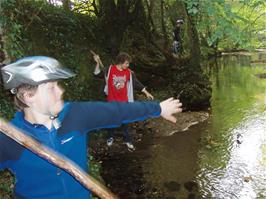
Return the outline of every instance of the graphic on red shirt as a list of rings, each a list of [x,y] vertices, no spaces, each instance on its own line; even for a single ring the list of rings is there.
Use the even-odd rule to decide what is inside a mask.
[[[108,92],[107,101],[111,101],[128,102],[128,90],[127,86],[130,79],[130,70],[128,69],[122,70],[118,70],[116,66],[114,65],[115,66],[111,66],[109,73],[108,80]]]
[[[125,87],[126,83],[126,75],[122,76],[119,76],[113,75],[112,79],[113,81],[113,85],[117,90],[122,89]]]

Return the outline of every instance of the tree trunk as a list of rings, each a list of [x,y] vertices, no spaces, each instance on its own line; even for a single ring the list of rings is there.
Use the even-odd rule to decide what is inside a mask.
[[[3,31],[2,27],[0,27],[0,66],[6,64],[10,62],[10,59],[7,54],[5,50],[4,49],[4,29]]]
[[[198,33],[196,28],[194,22],[193,18],[187,13],[187,17],[188,21],[187,25],[188,27],[188,35],[190,43],[189,44],[189,48],[191,59],[191,65],[199,67],[200,63],[200,59],[201,55],[199,39]]]
[[[4,47],[4,45],[2,32],[0,29],[0,64],[4,62],[5,58],[5,54],[3,49]]]
[[[99,2],[100,8],[99,8],[101,15],[100,17],[102,22],[103,28],[103,29],[107,34],[105,35],[107,35],[105,39],[106,43],[106,47],[110,50],[112,56],[116,56],[120,49],[120,46],[122,42],[124,35],[124,34],[127,29],[135,20],[138,16],[141,10],[144,10],[140,7],[143,7],[142,2],[141,0],[119,0],[115,2],[114,0],[100,0]]]
[[[164,14],[165,16],[164,11],[164,0],[161,0],[161,21],[162,31],[164,38],[164,49],[165,49],[169,46],[168,37],[165,24],[165,20],[163,19],[165,18]]]
[[[153,17],[154,7],[154,1],[150,1],[146,0],[145,1],[147,7],[147,11],[148,19],[151,25],[151,31],[153,34],[156,30],[155,24],[152,15]]]

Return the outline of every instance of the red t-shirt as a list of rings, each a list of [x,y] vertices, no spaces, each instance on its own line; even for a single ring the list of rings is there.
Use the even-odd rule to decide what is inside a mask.
[[[111,101],[128,102],[128,88],[127,86],[130,79],[130,71],[128,68],[124,70],[121,71],[117,69],[116,65],[114,65],[109,69],[108,88],[108,92],[107,101]]]

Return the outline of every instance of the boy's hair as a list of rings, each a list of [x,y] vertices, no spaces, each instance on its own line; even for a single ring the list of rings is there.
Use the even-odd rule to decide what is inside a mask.
[[[23,111],[23,109],[28,107],[28,106],[24,101],[24,96],[25,92],[29,92],[31,96],[35,94],[38,87],[38,85],[31,85],[27,84],[23,84],[21,85],[16,89],[16,93],[14,97],[14,102],[15,106],[18,110]]]
[[[116,58],[116,64],[122,64],[126,61],[131,62],[132,60],[132,59],[130,55],[124,52],[122,52],[118,54]]]

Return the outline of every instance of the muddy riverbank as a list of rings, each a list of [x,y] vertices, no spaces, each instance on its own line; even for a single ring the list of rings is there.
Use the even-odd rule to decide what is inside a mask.
[[[193,174],[197,148],[199,143],[200,133],[187,131],[188,128],[193,128],[193,125],[199,125],[209,117],[208,112],[185,112],[177,115],[178,120],[177,123],[173,124],[160,118],[134,124],[132,127],[132,133],[136,148],[135,152],[129,152],[122,140],[122,134],[118,133],[115,141],[111,149],[106,146],[104,137],[98,138],[98,140],[91,145],[91,151],[96,158],[102,165],[102,171],[101,175],[109,188],[121,198],[130,199],[151,199],[198,198],[197,189],[198,185],[195,183]],[[167,142],[174,136],[176,141],[175,147],[171,147],[167,149],[160,143]],[[167,150],[175,150],[177,157],[168,157]],[[172,169],[173,164],[170,163],[174,160],[181,162],[175,165]],[[160,156],[166,159],[157,159],[156,154],[161,154]],[[164,171],[169,169],[169,173]],[[179,165],[177,169],[176,165]]]

